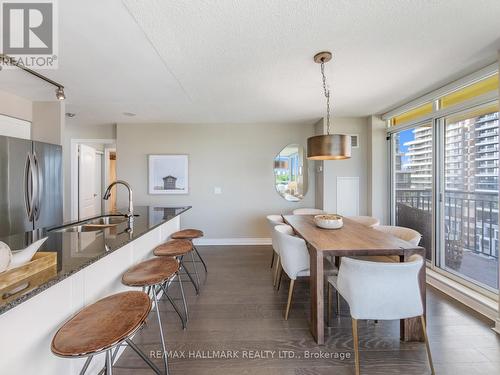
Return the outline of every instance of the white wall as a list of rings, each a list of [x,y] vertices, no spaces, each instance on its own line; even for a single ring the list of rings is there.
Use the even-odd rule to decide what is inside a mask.
[[[0,91],[0,114],[31,122],[31,139],[54,144],[62,144],[65,122],[65,103],[62,101],[32,102],[31,100],[20,97],[4,91]]]
[[[66,120],[65,132],[64,130],[63,155],[64,181],[64,220],[67,221],[71,219],[71,185],[73,182],[71,176],[71,139],[116,139],[116,125],[112,124],[84,126],[73,124]]]
[[[32,130],[31,131],[32,139],[38,141],[55,144],[62,145],[63,141],[65,124],[65,103],[62,101],[50,101],[46,102],[33,102]]]
[[[388,142],[387,139],[386,123],[378,117],[371,115],[368,119],[368,158],[369,162],[368,175],[368,214],[378,218],[382,224],[388,224],[390,219],[389,211],[389,204],[390,194]]]
[[[9,93],[4,91],[0,91],[0,114],[1,114],[32,122],[32,102],[29,100]]]
[[[134,187],[134,204],[181,205],[192,205],[193,209],[183,215],[183,226],[204,229],[207,238],[270,238],[264,217],[269,214],[286,213],[297,207],[314,207],[314,175],[309,168],[309,188],[304,200],[299,203],[288,202],[278,195],[274,186],[273,160],[283,147],[291,143],[301,144],[305,147],[307,137],[313,134],[313,123],[298,123],[294,124],[117,124],[117,178],[128,181]],[[186,195],[148,195],[148,154],[189,154],[189,175],[190,193]],[[120,187],[118,207],[126,207],[124,190]],[[222,194],[214,195],[214,187],[222,187]]]
[[[334,118],[332,124],[332,133],[345,134],[359,134],[359,148],[352,148],[351,159],[341,160],[330,160],[317,162],[316,175],[316,181],[323,184],[315,188],[318,195],[316,203],[317,207],[333,213],[337,211],[337,201],[336,197],[337,181],[337,177],[359,177],[359,215],[366,215],[368,212],[368,170],[369,166],[368,153],[368,143],[370,142],[368,128],[368,122],[366,118]],[[324,123],[321,121],[315,125],[316,134],[321,134],[324,129]],[[322,168],[321,172],[318,168]]]

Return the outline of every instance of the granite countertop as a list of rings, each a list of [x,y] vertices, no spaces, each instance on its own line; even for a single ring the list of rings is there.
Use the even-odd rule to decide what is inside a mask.
[[[113,227],[91,232],[62,232],[52,229],[46,229],[29,232],[2,238],[0,240],[6,243],[14,250],[23,248],[35,240],[48,236],[47,240],[39,251],[57,251],[57,271],[37,286],[23,290],[7,298],[1,292],[0,303],[0,314],[5,312],[82,269],[117,250],[166,222],[189,210],[192,206],[175,207],[139,206],[134,208],[134,218],[132,231],[127,221]],[[109,214],[119,214],[128,210],[120,210]],[[75,222],[65,223],[65,226],[79,223]]]

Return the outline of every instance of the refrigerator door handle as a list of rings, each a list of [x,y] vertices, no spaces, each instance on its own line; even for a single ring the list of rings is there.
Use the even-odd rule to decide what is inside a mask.
[[[34,208],[33,212],[35,221],[36,220],[38,220],[40,215],[41,203],[42,190],[43,186],[43,180],[42,182],[43,176],[41,170],[40,164],[37,156],[36,153],[33,153],[33,157],[35,169],[36,191],[36,195],[34,195]]]
[[[28,151],[25,167],[25,202],[27,214],[29,222],[33,220],[34,209],[33,204],[34,206],[34,200],[36,196],[36,184],[34,176],[33,177],[34,159],[32,153]]]

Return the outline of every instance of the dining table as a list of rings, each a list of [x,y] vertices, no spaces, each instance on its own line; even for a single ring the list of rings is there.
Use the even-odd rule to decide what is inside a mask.
[[[361,224],[343,216],[343,226],[338,229],[324,229],[315,225],[314,215],[283,215],[284,221],[293,228],[296,235],[304,239],[307,245],[310,257],[310,326],[311,332],[317,344],[323,345],[325,340],[324,293],[324,256],[342,257],[365,256],[390,256],[402,262],[408,261],[412,255],[417,254],[425,258],[425,248],[415,245],[389,234]],[[424,341],[423,331],[420,319],[418,317],[400,320],[400,336],[402,341]],[[418,280],[425,314],[426,302],[425,291],[426,283],[425,264],[419,273]]]

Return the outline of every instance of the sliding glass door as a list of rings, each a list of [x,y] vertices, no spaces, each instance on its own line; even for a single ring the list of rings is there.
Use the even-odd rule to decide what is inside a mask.
[[[427,95],[414,102],[415,106],[407,105],[384,116],[387,123],[391,149],[391,224],[415,229],[423,235],[419,245],[426,249],[427,265],[434,271],[492,298],[497,298],[499,289],[499,164],[500,146],[499,99],[498,95],[499,79],[498,70],[469,78],[469,83],[457,82]]]
[[[423,235],[420,244],[426,249],[426,260],[432,260],[433,239],[432,234],[433,210],[433,131],[432,122],[427,122],[414,127],[397,132],[393,134],[393,161],[393,189],[394,193],[393,216],[393,221],[396,225],[415,229]]]
[[[457,276],[487,289],[498,290],[498,195],[499,191],[498,180],[499,173],[498,164],[499,152],[498,125],[498,108],[496,104],[452,115],[438,120],[442,130],[440,131],[441,175],[438,181],[440,188],[440,234],[436,266]]]
[[[392,224],[415,229],[423,235],[420,245],[426,249],[426,258],[433,269],[481,290],[497,293],[499,276],[499,122],[498,103],[475,107],[407,126],[391,133],[392,207]]]

